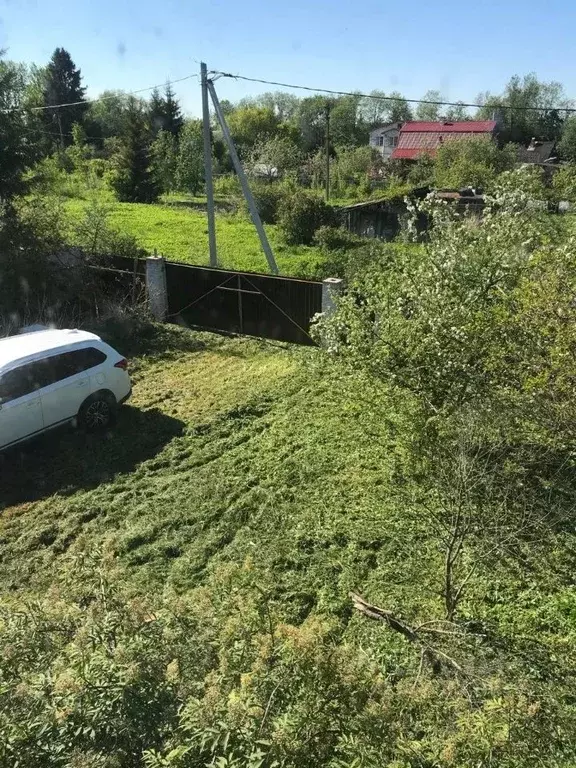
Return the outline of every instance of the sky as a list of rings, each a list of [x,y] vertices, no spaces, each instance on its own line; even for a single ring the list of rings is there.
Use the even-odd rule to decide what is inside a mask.
[[[476,0],[470,3],[452,0],[375,1],[351,2],[347,0],[242,0],[206,0],[0,0],[0,43],[8,59],[45,64],[56,47],[66,47],[82,74],[88,97],[95,98],[104,89],[137,90],[199,72],[200,61],[205,61],[209,68],[253,77],[344,91],[398,90],[410,98],[420,98],[428,89],[438,89],[447,100],[474,101],[480,92],[489,90],[498,94],[512,75],[535,71],[541,80],[561,80],[569,96],[576,97],[576,68],[572,67],[576,4],[571,0],[549,0],[544,4],[529,0]],[[220,98],[234,100],[275,88],[222,78],[216,85]],[[200,96],[197,78],[174,85],[186,114],[200,115]]]

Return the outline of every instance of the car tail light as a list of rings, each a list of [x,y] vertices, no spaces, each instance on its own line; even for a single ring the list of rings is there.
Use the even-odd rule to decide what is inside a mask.
[[[116,364],[115,362],[114,367],[121,369],[125,371],[127,370],[128,366],[128,361],[125,359],[121,359]]]

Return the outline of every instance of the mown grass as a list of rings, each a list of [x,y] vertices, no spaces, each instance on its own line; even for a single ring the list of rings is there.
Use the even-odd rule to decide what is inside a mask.
[[[114,228],[133,236],[141,247],[150,252],[156,251],[167,259],[192,264],[209,265],[208,238],[206,214],[198,210],[166,206],[126,203],[112,203],[108,220]],[[216,222],[216,234],[220,266],[236,270],[268,273],[269,268],[253,224],[241,215],[217,213]],[[266,230],[281,274],[302,277],[315,277],[326,258],[318,248],[301,246],[289,246],[284,243],[275,225],[267,225]],[[70,199],[65,202],[66,210],[73,221],[80,221],[88,203],[79,199]]]
[[[313,369],[319,351],[286,348],[252,340],[234,340],[173,329],[163,333],[172,350],[140,356],[133,363],[134,397],[122,414],[117,428],[107,438],[70,432],[45,440],[6,460],[2,480],[4,510],[0,524],[1,555],[0,584],[10,590],[42,589],[48,584],[58,558],[74,547],[110,546],[128,567],[139,588],[163,590],[167,585],[179,591],[198,585],[219,563],[249,559],[275,580],[275,592],[287,617],[297,621],[314,609],[343,615],[349,612],[348,591],[369,580],[379,561],[387,573],[393,543],[385,538],[381,515],[388,509],[386,481],[392,471],[389,443],[379,427],[372,430],[360,407],[347,404],[346,386],[336,386]]]

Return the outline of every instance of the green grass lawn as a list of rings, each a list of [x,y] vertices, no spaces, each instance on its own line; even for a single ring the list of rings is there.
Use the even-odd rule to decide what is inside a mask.
[[[134,396],[122,413],[117,427],[108,438],[69,432],[26,449],[20,465],[9,459],[1,482],[5,507],[0,526],[3,545],[0,584],[9,589],[46,587],[58,559],[88,536],[93,546],[113,546],[138,584],[186,590],[200,583],[217,563],[243,560],[247,555],[277,575],[279,595],[282,583],[293,595],[283,605],[287,616],[301,616],[315,604],[327,611],[344,610],[348,602],[347,589],[364,582],[375,559],[374,541],[382,541],[378,518],[387,505],[381,478],[388,464],[386,446],[367,442],[360,410],[344,404],[345,391],[336,391],[312,371],[318,352],[246,339],[226,340],[217,336],[167,329],[162,337],[171,347],[167,353],[158,348],[133,360]]]
[[[119,230],[133,236],[141,247],[150,252],[156,251],[167,259],[206,266],[209,262],[207,225],[206,214],[201,211],[167,206],[126,203],[116,203],[111,205],[110,224]],[[239,215],[219,213],[216,218],[216,234],[220,266],[236,270],[268,273],[269,269],[255,229],[251,222]],[[303,277],[315,277],[326,257],[317,248],[301,246],[289,247],[282,240],[275,225],[267,225],[266,230],[281,274]],[[86,201],[77,199],[66,201],[65,208],[74,219],[79,220],[87,205]]]

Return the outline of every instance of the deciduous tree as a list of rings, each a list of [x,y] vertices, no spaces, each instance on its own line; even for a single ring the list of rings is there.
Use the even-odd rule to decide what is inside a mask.
[[[572,106],[573,102],[567,98],[562,85],[558,82],[541,82],[533,72],[521,78],[516,75],[511,78],[502,94],[498,95],[486,93],[477,97],[483,105],[478,114],[479,119],[491,119],[496,113],[501,118],[501,137],[505,141],[527,144],[532,138],[553,140],[559,137],[562,129],[562,122],[559,111]],[[501,105],[506,109],[498,109]]]
[[[303,160],[303,156],[297,144],[290,138],[283,136],[275,136],[265,140],[258,141],[250,154],[250,164],[253,170],[270,179],[276,178],[297,170]]]
[[[258,141],[264,141],[271,138],[278,132],[279,120],[270,107],[248,107],[236,108],[228,117],[228,124],[233,138],[240,154],[246,156],[252,149]]]
[[[440,120],[442,109],[442,105],[438,103],[442,101],[443,97],[440,91],[436,90],[429,90],[424,94],[422,98],[424,102],[437,102],[437,103],[419,103],[416,112],[416,119],[424,121],[436,121]]]
[[[162,192],[172,192],[176,187],[177,164],[178,158],[178,143],[176,137],[167,131],[161,130],[152,144],[150,149],[151,157],[151,164],[152,172]]]
[[[190,120],[185,123],[180,139],[177,163],[177,182],[179,189],[187,191],[194,195],[198,194],[202,186],[204,175],[203,137],[202,122],[198,120]]]
[[[446,141],[438,148],[435,159],[434,176],[436,186],[442,188],[460,188],[468,186],[484,188],[490,186],[501,172],[513,168],[516,161],[516,147],[511,144],[506,145],[501,150],[496,143],[488,138],[471,138],[453,139]]]

